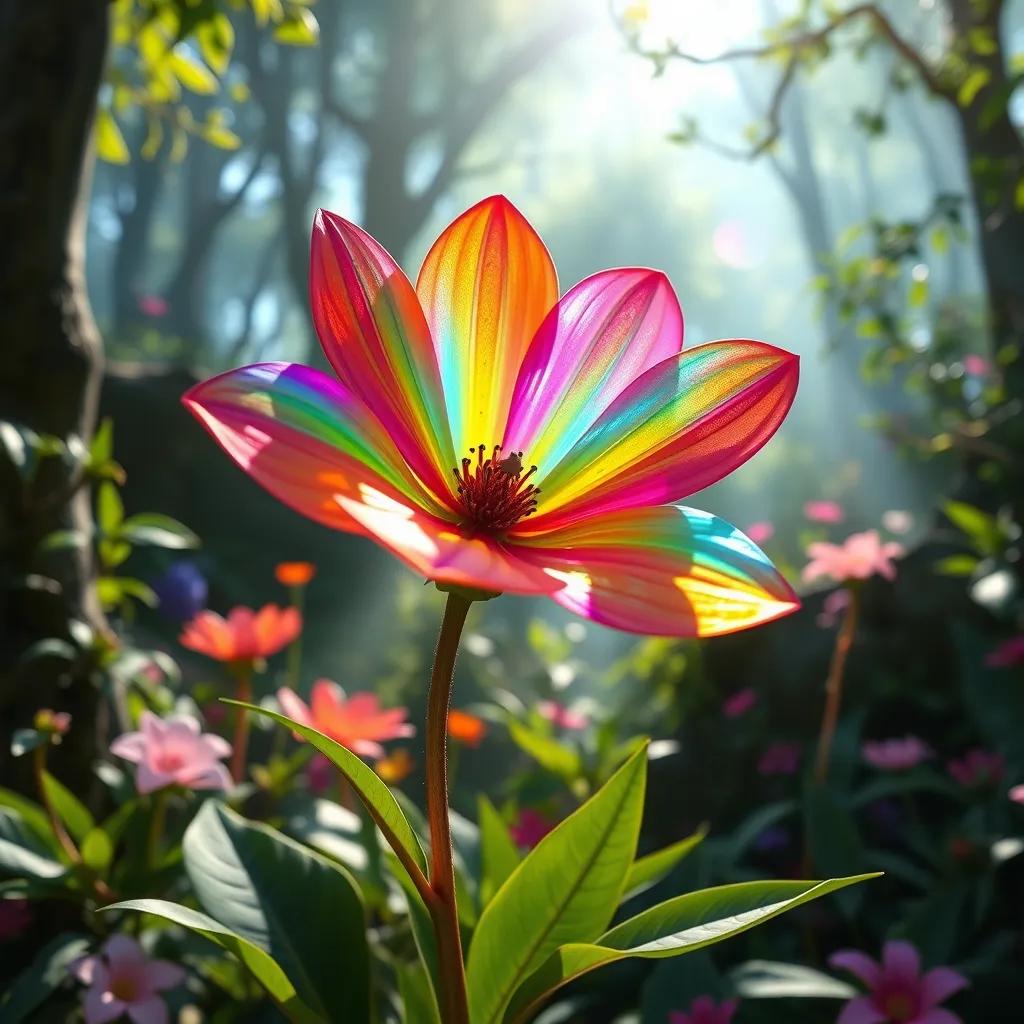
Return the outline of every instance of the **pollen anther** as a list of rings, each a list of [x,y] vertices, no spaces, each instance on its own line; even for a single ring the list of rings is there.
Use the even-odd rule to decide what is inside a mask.
[[[461,468],[453,467],[460,502],[468,524],[485,531],[502,532],[536,511],[539,489],[527,482],[538,469],[532,465],[525,473],[522,461],[523,452],[512,451],[503,456],[501,445],[494,445],[488,457],[485,443],[469,449],[477,458],[464,457],[461,461]]]

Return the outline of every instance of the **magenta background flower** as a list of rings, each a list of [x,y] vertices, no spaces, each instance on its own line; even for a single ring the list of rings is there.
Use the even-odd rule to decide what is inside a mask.
[[[1009,799],[1020,804],[1024,804],[1024,784],[1018,784],[1010,789],[1008,793]]]
[[[1013,667],[1024,664],[1024,633],[1006,641],[993,650],[986,656],[985,663],[990,667],[1004,668]]]
[[[21,937],[32,921],[32,912],[28,899],[0,899],[0,942]]]
[[[573,711],[556,701],[550,700],[545,700],[538,703],[538,713],[558,728],[577,731],[586,729],[589,724],[589,719],[586,715]]]
[[[889,771],[907,771],[917,766],[932,756],[932,749],[920,738],[912,735],[908,735],[902,738],[892,738],[884,740],[863,742],[861,753],[865,762],[879,769]]]
[[[180,985],[185,979],[185,970],[169,961],[149,959],[140,945],[128,936],[117,934],[108,939],[98,954],[83,957],[69,965],[69,973],[87,987],[82,1003],[86,1024],[104,1024],[127,1014],[134,1024],[167,1024],[169,1016],[166,1004],[158,993]]]
[[[220,760],[231,755],[231,745],[221,737],[213,734],[202,734],[198,720],[185,715],[161,719],[148,710],[141,715],[139,731],[124,734],[115,739],[110,748],[112,754],[138,765],[135,782],[139,792],[145,794],[173,784],[190,789],[225,789],[231,786],[230,774]]]
[[[844,511],[840,503],[830,500],[816,500],[805,503],[803,509],[805,517],[810,521],[828,524],[836,524],[842,522],[844,518]]]
[[[786,776],[795,774],[798,769],[802,747],[799,743],[780,741],[771,744],[763,751],[758,761],[757,771],[764,776]]]
[[[960,1017],[939,1005],[968,985],[967,979],[947,966],[934,968],[922,976],[919,952],[908,942],[890,941],[885,944],[881,964],[859,951],[847,950],[836,952],[828,961],[833,968],[848,971],[864,983],[868,990],[867,994],[853,998],[844,1008],[835,1024],[963,1024]]]
[[[968,354],[963,359],[963,365],[966,372],[973,376],[986,376],[990,370],[990,363],[983,357],[976,354]]]
[[[336,776],[337,770],[327,757],[318,752],[310,761],[306,770],[306,777],[308,786],[311,792],[317,795],[321,795],[327,792]]]
[[[138,307],[141,312],[150,317],[158,318],[166,316],[169,310],[169,305],[166,299],[157,295],[143,295],[138,300]]]
[[[532,849],[548,834],[554,829],[557,823],[550,820],[531,808],[525,808],[520,811],[516,822],[511,825],[509,831],[512,838],[516,845],[523,848]]]
[[[688,1012],[674,1011],[669,1014],[669,1024],[730,1024],[739,1004],[736,999],[727,999],[720,1003],[716,1003],[710,996],[702,995],[695,999],[690,1006]]]
[[[975,748],[968,751],[959,758],[951,759],[947,764],[947,770],[951,777],[964,787],[987,786],[994,785],[1001,781],[1006,769],[1005,759],[1001,753]]]
[[[753,542],[760,545],[765,543],[774,537],[776,531],[774,526],[771,522],[765,521],[759,521],[750,524],[746,529],[746,534]]]
[[[892,560],[903,554],[903,546],[895,542],[883,542],[877,530],[853,534],[840,544],[817,542],[810,544],[807,550],[810,561],[801,574],[804,582],[811,582],[824,577],[840,582],[851,579],[865,579],[877,573],[890,580],[895,578],[896,570]]]
[[[722,706],[722,712],[726,717],[735,718],[744,715],[756,705],[758,698],[757,694],[752,688],[747,687],[733,694],[725,700]]]

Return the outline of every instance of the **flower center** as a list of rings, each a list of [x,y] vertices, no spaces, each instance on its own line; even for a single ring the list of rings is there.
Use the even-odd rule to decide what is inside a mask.
[[[116,999],[125,1003],[131,1003],[137,1001],[139,994],[139,988],[136,978],[130,974],[112,977],[109,984],[109,993]]]
[[[155,759],[155,766],[158,771],[169,774],[178,771],[184,766],[185,760],[181,753],[174,751],[163,751],[158,753]]]
[[[458,484],[459,499],[468,524],[482,530],[500,532],[508,529],[535,511],[539,489],[527,482],[538,468],[533,465],[524,473],[521,452],[512,452],[503,457],[501,445],[495,445],[488,456],[486,444],[469,450],[476,458],[466,457],[462,459],[461,468],[452,468]]]
[[[885,998],[883,1007],[884,1011],[893,1021],[902,1022],[908,1021],[914,1010],[914,1002],[906,992],[899,991],[891,994]]]

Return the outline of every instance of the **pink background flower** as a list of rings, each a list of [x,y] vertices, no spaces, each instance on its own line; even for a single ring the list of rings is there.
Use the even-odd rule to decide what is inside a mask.
[[[136,941],[124,935],[117,934],[108,939],[98,954],[79,958],[68,967],[72,976],[88,987],[81,1002],[87,1024],[105,1024],[127,1014],[134,1024],[167,1024],[169,1015],[166,1004],[158,993],[180,985],[185,979],[185,971],[179,966],[164,960],[151,960]]]
[[[1006,769],[1005,759],[1002,754],[974,747],[959,758],[951,759],[947,764],[947,770],[952,778],[964,787],[983,786],[993,785],[1001,781]]]
[[[730,1024],[737,1009],[739,1002],[735,999],[727,999],[720,1003],[716,1003],[712,998],[706,995],[701,995],[692,1002],[688,1012],[674,1011],[669,1014],[669,1024]]]
[[[828,524],[836,524],[842,522],[844,518],[844,511],[841,505],[837,502],[829,500],[817,500],[806,502],[803,508],[805,517],[810,521]]]
[[[738,691],[727,698],[722,705],[722,713],[729,718],[735,718],[744,715],[756,705],[758,698],[757,694],[753,689],[748,687]]]
[[[879,769],[889,771],[907,771],[919,765],[932,756],[931,748],[918,737],[910,735],[900,738],[894,738],[877,741],[866,741],[862,747],[862,756],[865,762]]]
[[[882,542],[877,530],[853,534],[840,544],[817,542],[810,544],[807,550],[810,561],[801,574],[804,582],[812,582],[824,577],[840,582],[850,579],[865,579],[877,573],[890,580],[895,578],[896,570],[892,560],[903,554],[903,546],[895,542]]]
[[[270,603],[257,611],[244,607],[237,607],[231,610],[226,619],[218,614],[209,610],[201,611],[184,626],[179,641],[185,647],[220,661],[229,662],[269,657],[291,643],[301,632],[302,620],[297,608],[283,608]]]
[[[885,944],[880,965],[862,952],[850,950],[836,952],[828,961],[833,968],[848,971],[864,983],[868,990],[866,995],[856,997],[846,1004],[836,1024],[963,1024],[960,1017],[939,1005],[969,983],[962,975],[947,967],[937,967],[922,976],[919,953],[912,944],[900,941],[890,941]]]
[[[1006,668],[1024,664],[1024,634],[1009,639],[990,652],[986,657],[985,662],[989,667]]]
[[[750,524],[745,531],[748,537],[755,543],[761,545],[772,539],[775,534],[775,527],[771,522],[765,521],[759,521]]]
[[[548,834],[552,831],[557,823],[550,820],[531,808],[525,808],[520,811],[516,822],[510,826],[509,832],[516,845],[523,848],[532,849]]]
[[[231,786],[230,774],[220,760],[231,755],[231,745],[221,737],[213,734],[201,734],[199,722],[188,715],[161,719],[148,710],[141,715],[139,731],[124,734],[114,740],[110,748],[112,754],[138,765],[136,783],[138,791],[145,794],[175,783],[189,789],[225,789]]]
[[[780,741],[771,744],[763,751],[758,761],[758,773],[764,776],[786,776],[795,774],[798,769],[802,747],[799,743]]]
[[[538,703],[538,710],[541,715],[557,727],[562,729],[579,731],[586,729],[589,724],[589,720],[587,716],[571,710],[557,701],[545,700]]]

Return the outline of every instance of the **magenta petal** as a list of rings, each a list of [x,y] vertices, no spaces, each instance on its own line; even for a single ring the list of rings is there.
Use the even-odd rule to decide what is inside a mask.
[[[325,354],[342,380],[379,420],[406,461],[440,500],[449,501],[452,490],[450,469],[455,465],[436,355],[427,324],[413,286],[386,250],[362,229],[332,213],[320,209],[316,216],[311,237],[310,298],[313,319]]]
[[[134,1024],[167,1024],[169,1017],[168,1009],[162,998],[156,995],[137,1001],[128,1006],[128,1016]]]
[[[195,386],[182,400],[240,467],[281,501],[318,522],[336,529],[361,533],[361,528],[344,512],[337,499],[342,496],[358,497],[363,486],[398,495],[441,512],[412,474],[387,432],[350,388],[329,375],[297,364],[261,363],[233,370]]]
[[[876,987],[881,977],[881,968],[877,962],[865,954],[855,950],[843,950],[835,953],[829,957],[828,963],[834,969],[845,970],[852,974],[870,988]]]
[[[934,1007],[927,1010],[912,1021],[907,1024],[964,1024],[962,1018],[958,1015],[944,1008],[938,1007]]]
[[[875,1008],[869,997],[861,996],[854,999],[847,1003],[837,1020],[835,1024],[883,1024],[888,1020],[887,1016]]]
[[[624,268],[603,271],[581,281],[562,297],[541,325],[526,354],[514,390],[504,442],[506,449],[523,450],[528,463],[553,467],[630,382],[646,370],[682,348],[683,318],[675,293],[664,274],[648,269]]]
[[[922,990],[925,1004],[930,1007],[939,1004],[957,992],[967,987],[969,983],[967,979],[958,972],[947,967],[938,967],[927,972],[922,979]]]
[[[909,942],[898,940],[891,940],[884,943],[882,958],[882,966],[884,974],[893,976],[903,980],[916,982],[920,973],[920,956],[916,948]]]

